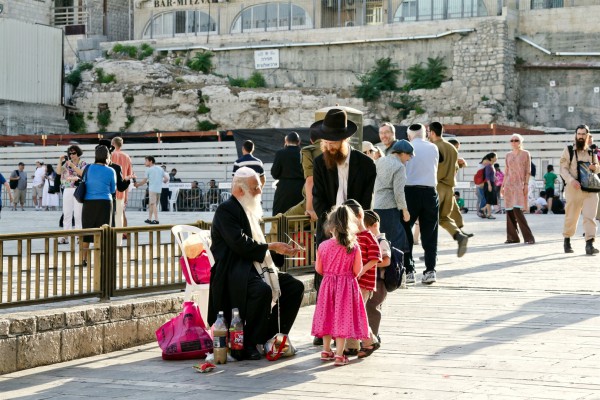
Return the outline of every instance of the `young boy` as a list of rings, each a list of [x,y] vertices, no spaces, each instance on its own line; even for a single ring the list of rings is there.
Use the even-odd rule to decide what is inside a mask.
[[[454,194],[457,204],[461,213],[466,213],[468,212],[468,208],[465,207],[465,203],[464,199],[460,197],[460,193],[459,191],[455,191]]]
[[[543,176],[545,189],[545,193],[547,201],[547,209],[550,210],[549,213],[552,213],[552,203],[555,193],[555,182],[558,177],[554,172],[553,165],[547,165],[547,173]]]
[[[372,296],[376,288],[376,267],[382,260],[379,246],[374,236],[364,225],[364,212],[360,204],[355,199],[350,199],[342,203],[351,209],[357,217],[359,233],[357,235],[357,240],[361,250],[363,267],[360,273],[357,277],[358,282],[365,304]],[[348,356],[356,354],[360,358],[368,357],[374,351],[378,349],[379,345],[370,328],[369,331],[369,339],[363,341],[359,351],[359,345],[357,340],[349,339],[346,342]]]
[[[385,233],[380,232],[380,216],[372,210],[364,210],[364,223],[366,227],[373,235],[377,239],[380,249],[382,261],[377,264],[376,273],[377,277],[376,284],[376,289],[371,297],[366,304],[366,309],[370,328],[380,343],[381,341],[379,335],[379,329],[381,318],[381,305],[385,300],[387,295],[387,291],[383,280],[384,268],[389,266],[391,261],[391,250],[389,241],[385,237]]]

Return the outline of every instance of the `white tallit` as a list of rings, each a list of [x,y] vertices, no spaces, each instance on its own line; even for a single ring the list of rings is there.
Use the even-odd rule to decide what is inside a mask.
[[[262,263],[258,262],[254,262],[254,265],[257,271],[262,278],[264,282],[270,286],[272,293],[272,307],[275,305],[281,294],[281,290],[279,284],[278,274],[279,270],[275,265],[273,261],[269,250],[267,250],[265,257]],[[260,226],[259,219],[252,214],[246,211],[250,224],[252,232],[252,238],[259,243],[266,243],[265,237]]]

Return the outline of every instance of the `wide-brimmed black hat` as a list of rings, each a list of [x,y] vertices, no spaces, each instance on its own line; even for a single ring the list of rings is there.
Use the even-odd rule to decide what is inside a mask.
[[[106,139],[100,139],[98,145],[98,146],[103,145],[107,147],[110,153],[112,153],[115,149],[110,140]]]
[[[335,141],[340,141],[350,137],[356,132],[358,128],[356,124],[348,119],[346,111],[341,109],[333,108],[328,111],[323,120],[313,123],[310,128],[310,131],[315,133],[316,136],[320,139]]]

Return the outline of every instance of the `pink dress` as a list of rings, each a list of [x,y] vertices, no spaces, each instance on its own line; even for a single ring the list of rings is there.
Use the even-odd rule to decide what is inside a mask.
[[[369,335],[367,315],[357,280],[354,276],[352,271],[356,252],[359,248],[357,244],[349,255],[344,247],[339,244],[332,238],[319,245],[318,254],[323,266],[323,279],[319,290],[318,299],[313,319],[312,330],[312,335],[319,337],[330,335],[336,338],[368,339]]]
[[[505,161],[504,192],[505,207],[508,211],[515,207],[524,208],[528,205],[527,193],[524,193],[524,188],[528,187],[528,182],[531,169],[531,158],[529,152],[525,150],[521,150],[516,154],[511,152],[507,153]]]

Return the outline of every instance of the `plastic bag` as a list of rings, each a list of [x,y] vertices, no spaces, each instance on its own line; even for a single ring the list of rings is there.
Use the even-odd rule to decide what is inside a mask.
[[[159,346],[162,350],[162,358],[166,360],[176,360],[204,358],[213,349],[213,340],[206,328],[205,323],[201,316],[198,305],[193,302],[183,302],[183,312],[163,325],[156,332],[156,336]]]
[[[210,273],[211,267],[209,259],[204,250],[201,255],[195,258],[189,259],[188,257],[188,261],[193,282],[197,284],[201,284],[210,283]],[[185,265],[185,261],[182,256],[180,259],[180,266],[187,283],[191,283],[189,274],[187,269]]]
[[[188,259],[193,259],[199,256],[205,250],[201,239],[198,234],[190,234],[182,243],[183,251]]]

